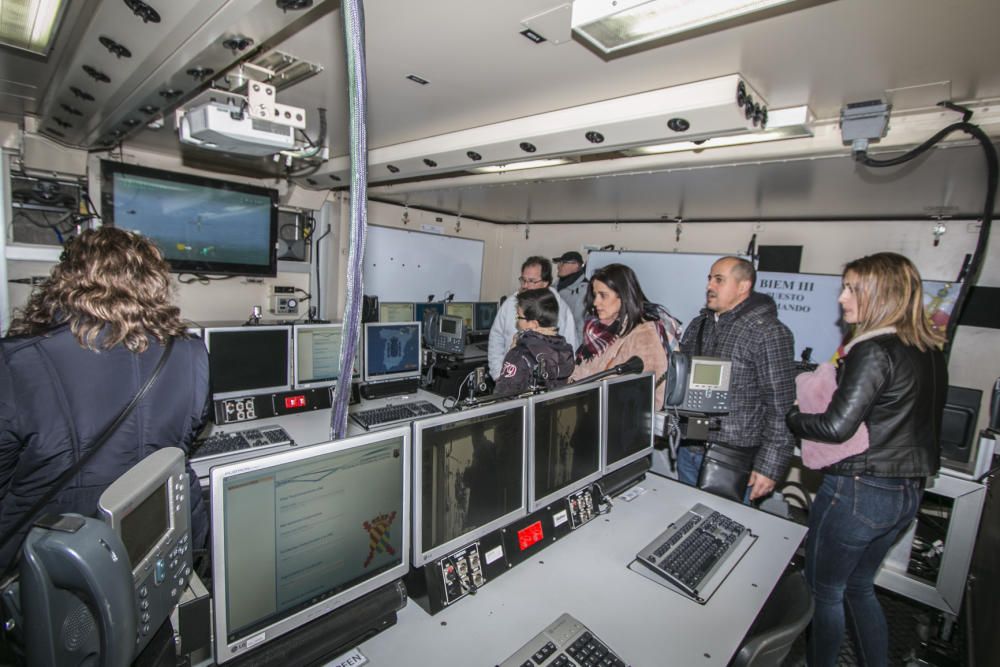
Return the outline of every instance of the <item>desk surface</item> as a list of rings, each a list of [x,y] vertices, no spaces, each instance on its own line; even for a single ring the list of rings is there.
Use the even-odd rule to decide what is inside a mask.
[[[652,474],[642,484],[648,491],[630,502],[616,499],[613,511],[589,523],[488,584],[475,595],[466,598],[432,617],[411,600],[399,614],[398,624],[361,645],[361,652],[376,666],[407,664],[444,666],[497,665],[561,614],[567,611],[586,625],[633,667],[657,665],[726,665],[804,536],[806,527],[705,493]],[[721,511],[749,527],[759,538],[705,606],[701,605],[626,568],[638,551],[697,501]]]

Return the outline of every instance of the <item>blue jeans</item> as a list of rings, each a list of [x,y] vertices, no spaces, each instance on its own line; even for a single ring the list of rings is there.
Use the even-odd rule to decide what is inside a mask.
[[[677,448],[677,468],[678,480],[683,483],[692,486],[696,486],[698,481],[700,469],[704,455],[703,450],[698,447],[681,446]]]
[[[881,563],[897,538],[909,525],[916,515],[922,492],[922,478],[881,478],[864,475],[852,476],[826,475],[810,511],[806,549],[806,575],[816,604],[807,645],[807,662],[810,667],[835,666],[847,624],[854,638],[860,664],[866,666],[885,666],[888,661],[888,632],[883,610],[874,593],[874,580]]]

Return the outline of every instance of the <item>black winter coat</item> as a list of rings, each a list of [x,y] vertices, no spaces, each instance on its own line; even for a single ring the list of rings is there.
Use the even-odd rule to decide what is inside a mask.
[[[518,335],[516,344],[506,353],[494,393],[499,395],[519,393],[528,390],[534,378],[543,388],[550,389],[565,385],[574,369],[574,351],[562,335],[544,335],[532,330],[524,330]]]
[[[143,354],[134,354],[122,346],[96,352],[82,348],[65,325],[44,336],[0,339],[0,534],[6,533],[63,472],[69,469],[142,387],[155,367],[164,348],[153,341]],[[89,517],[96,514],[98,497],[109,485],[141,459],[160,448],[176,445],[186,453],[205,419],[208,395],[208,361],[206,348],[200,339],[178,339],[159,377],[143,399],[99,451],[42,512],[53,513],[75,512]],[[193,546],[200,549],[207,543],[208,519],[197,478],[189,466]],[[14,559],[27,530],[0,547],[0,568],[5,568]]]
[[[838,444],[853,435],[861,423],[868,425],[869,449],[825,468],[824,472],[840,475],[862,474],[881,477],[918,477],[934,475],[940,466],[939,436],[948,383],[947,369],[943,354],[938,350],[924,352],[904,344],[893,332],[861,340],[851,345],[838,371],[838,386],[825,414],[802,414],[795,406],[787,414],[787,423],[792,432],[800,438]]]

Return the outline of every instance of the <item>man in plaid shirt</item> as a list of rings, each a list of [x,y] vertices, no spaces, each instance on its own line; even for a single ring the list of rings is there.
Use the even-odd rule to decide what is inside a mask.
[[[706,291],[706,308],[688,325],[681,342],[681,351],[688,354],[723,358],[733,361],[730,387],[731,411],[720,419],[721,430],[709,432],[709,441],[736,447],[757,448],[749,484],[751,501],[771,494],[777,481],[784,478],[792,456],[795,439],[785,424],[785,415],[795,399],[793,337],[789,329],[777,319],[777,308],[771,297],[753,291],[757,275],[751,262],[735,257],[723,257],[712,265]],[[681,482],[696,485],[705,448],[688,440],[678,449],[678,476]]]

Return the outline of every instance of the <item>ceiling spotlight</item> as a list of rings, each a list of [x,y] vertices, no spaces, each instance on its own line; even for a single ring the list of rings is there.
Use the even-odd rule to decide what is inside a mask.
[[[107,75],[100,71],[89,65],[83,65],[82,68],[86,74],[98,82],[105,83],[110,83],[111,79]]]
[[[529,28],[524,30],[520,31],[520,34],[528,39],[533,43],[538,44],[547,41],[544,36]]]
[[[123,120],[123,124],[130,128],[136,127],[142,123],[140,120],[134,119],[128,119],[124,121]]]
[[[341,181],[341,178],[333,174],[329,174],[329,177],[332,181],[339,182]]]
[[[161,90],[158,94],[165,99],[169,101],[183,94],[182,90],[168,88],[168,89]]]
[[[744,111],[746,119],[749,120],[753,117],[755,103],[753,98],[751,95],[747,95],[745,104],[744,105]]]
[[[159,23],[161,19],[156,10],[141,0],[124,0],[127,7],[138,17],[145,23],[151,22],[155,23]]]
[[[222,46],[235,54],[245,50],[255,43],[252,38],[240,36],[229,38],[222,42]]]
[[[314,179],[310,178],[306,178],[306,182],[310,185],[314,186],[318,185],[318,182]]]
[[[159,111],[159,108],[152,105],[146,105],[139,108],[139,112],[140,111],[147,115],[152,115]]]
[[[215,69],[204,67],[195,67],[187,70],[186,73],[187,74],[196,80],[201,80],[213,74]]]
[[[522,151],[529,153],[534,153],[537,149],[535,145],[529,142],[522,142],[518,145]]]
[[[746,87],[745,83],[741,79],[737,86],[736,102],[738,107],[743,107],[745,103],[747,94]]]
[[[466,154],[469,159],[473,161],[478,161],[482,160],[482,156],[480,153],[469,150]]]
[[[429,167],[433,168],[438,166],[437,162],[431,159],[425,158],[424,160],[423,158],[423,163],[428,167]]]
[[[71,115],[78,116],[82,116],[82,112],[79,110],[65,103],[59,105],[65,111]]]
[[[599,132],[595,131],[589,131],[585,133],[585,137],[588,141],[592,143],[597,144],[603,143],[605,139],[603,135]]]
[[[313,0],[276,0],[276,6],[284,12],[286,12],[290,10],[295,11],[307,9],[313,5]]]
[[[690,123],[686,119],[678,117],[668,119],[667,124],[669,129],[675,132],[686,132],[690,127]]]
[[[87,101],[94,101],[95,98],[87,92],[80,89],[76,87],[71,87],[70,89],[73,94],[78,98]]]
[[[124,46],[105,36],[101,36],[98,41],[112,54],[119,58],[125,57],[129,59],[132,55],[130,50]]]
[[[65,138],[65,135],[61,132],[57,130],[50,128],[45,128],[47,133],[60,138]]]
[[[395,174],[399,172],[400,171],[399,167],[395,166],[396,165],[388,164],[387,168],[389,172]]]
[[[71,124],[65,121],[58,117],[53,117],[53,121],[58,125],[63,128],[71,128],[72,126]]]

